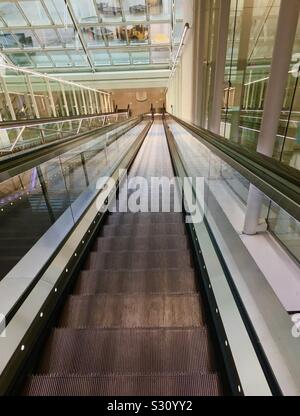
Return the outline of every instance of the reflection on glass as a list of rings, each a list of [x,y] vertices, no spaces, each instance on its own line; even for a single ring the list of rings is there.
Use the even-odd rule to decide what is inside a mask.
[[[106,27],[102,28],[102,31],[103,35],[109,44],[110,45],[119,44],[123,44],[127,42],[126,31],[126,27],[124,26],[108,26],[110,27]]]
[[[147,9],[145,0],[123,0],[124,9],[126,18],[133,21],[136,20],[140,21],[146,19],[146,15]]]
[[[77,51],[70,51],[69,53],[70,57],[75,65],[76,66],[88,66],[88,61],[86,56],[83,52]]]
[[[175,43],[179,43],[181,39],[183,33],[184,27],[184,23],[182,22],[176,22],[174,30],[174,41]]]
[[[35,32],[41,43],[43,47],[58,47],[62,46],[61,42],[58,37],[56,31],[52,29],[36,29]]]
[[[128,53],[118,52],[112,52],[111,54],[114,66],[115,65],[126,65],[130,64],[130,60],[129,55]]]
[[[18,41],[21,46],[25,48],[33,48],[40,47],[40,45],[37,39],[31,30],[27,30],[21,29],[23,30],[14,31],[13,33],[15,37]]]
[[[85,27],[81,29],[82,34],[86,43],[88,47],[93,47],[102,46],[104,45],[104,41],[101,29],[100,27]]]
[[[0,35],[0,47],[5,48],[3,49],[12,48],[17,48],[21,45],[19,45],[17,40],[16,37],[14,37],[12,33],[2,32],[1,30]]]
[[[163,20],[170,19],[171,17],[171,8],[172,0],[148,0],[149,7],[150,13],[150,18],[153,20]]]
[[[24,1],[19,1],[19,3],[25,14],[31,25],[50,25],[51,23],[43,7],[41,2],[37,0],[28,0]]]
[[[81,23],[98,22],[98,18],[95,9],[93,0],[85,0],[84,2],[81,0],[71,0],[71,4],[76,17],[80,24]]]
[[[45,5],[47,8],[51,17],[55,24],[72,24],[72,20],[71,19],[64,0],[44,0]]]
[[[171,50],[163,48],[165,49],[153,49],[152,52],[152,62],[155,63],[168,63],[170,59],[170,51]]]
[[[122,11],[119,0],[96,0],[96,1],[98,12],[103,20],[104,21],[121,21],[122,19]]]
[[[160,24],[151,24],[151,42],[154,44],[166,44],[170,42],[170,24],[164,23]]]
[[[12,53],[7,55],[9,56],[9,57],[13,63],[17,66],[32,66],[32,63],[28,57],[25,53]]]
[[[91,54],[95,65],[98,66],[104,66],[111,65],[110,59],[108,54],[106,51],[100,52],[97,51],[93,52],[92,50]]]
[[[8,26],[27,26],[27,24],[25,20],[17,7],[15,3],[4,1],[5,2],[0,2],[0,15],[4,21],[5,21]]]
[[[59,27],[58,32],[62,40],[64,45],[67,47],[79,47],[80,45],[80,43],[77,32],[76,31],[74,28],[60,28]]]
[[[148,27],[143,25],[136,25],[134,26],[128,26],[127,28],[128,38],[131,44],[140,44],[147,43],[149,38],[149,34]]]
[[[150,57],[149,52],[145,52],[147,51],[143,52],[135,52],[131,53],[133,64],[149,64],[150,62]]]
[[[300,223],[289,215],[289,214],[272,201],[267,222],[268,222],[269,229],[288,249],[298,262],[300,262]]]
[[[72,66],[72,62],[70,60],[69,56],[64,52],[54,52],[56,51],[51,52],[49,51],[48,53],[55,65],[55,66],[60,67],[68,66]]]
[[[42,52],[29,52],[28,55],[36,66],[41,67],[52,67],[53,65],[47,56]]]

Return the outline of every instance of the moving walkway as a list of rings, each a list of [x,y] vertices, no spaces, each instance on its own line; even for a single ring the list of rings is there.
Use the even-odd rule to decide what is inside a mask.
[[[129,169],[129,179],[144,177],[149,183],[152,177],[183,178],[193,176],[193,164],[181,135],[184,128],[211,147],[213,143],[207,132],[197,132],[194,127],[168,117],[165,122],[157,118],[153,123],[146,117],[104,147],[101,138],[92,137],[91,141],[58,155],[61,171],[51,170],[57,161],[53,158],[38,164],[38,160],[31,162],[41,169],[40,194],[44,201],[43,210],[30,199],[30,195],[24,196],[27,205],[7,214],[10,221],[4,229],[11,247],[16,246],[11,228],[26,227],[21,233],[32,238],[24,250],[19,248],[19,257],[4,270],[0,284],[0,298],[6,322],[5,334],[0,339],[0,394],[49,395],[196,395],[251,395],[298,394],[300,387],[300,371],[293,360],[299,353],[299,341],[291,337],[290,317],[265,281],[261,273],[235,239],[231,239],[232,247],[247,268],[237,270],[233,253],[228,253],[218,234],[216,219],[206,198],[204,221],[186,222],[187,216],[192,212],[184,193],[185,213],[174,212],[179,194],[172,189],[171,212],[161,212],[168,195],[161,191],[153,196],[160,202],[160,209],[153,213],[111,212],[107,209],[99,210],[99,197],[106,207],[119,205],[133,194],[127,195],[124,169]],[[277,175],[266,163],[260,172],[257,164],[251,171],[245,160],[240,160],[240,171],[247,177],[256,178],[255,184],[262,182],[266,193],[277,199],[280,193],[285,209],[296,214],[297,198],[288,203],[292,192],[297,191],[291,170],[283,178],[290,184],[284,188],[275,181],[268,185],[265,175]],[[115,178],[119,188],[106,194],[108,177]],[[49,208],[55,207],[54,199],[65,202],[49,216]],[[151,201],[148,188],[142,188],[141,198]],[[83,169],[81,155],[90,154]],[[31,230],[35,220],[42,229]],[[208,158],[198,161],[203,169]],[[231,154],[223,152],[228,163]],[[196,197],[195,190],[191,183],[191,191]]]

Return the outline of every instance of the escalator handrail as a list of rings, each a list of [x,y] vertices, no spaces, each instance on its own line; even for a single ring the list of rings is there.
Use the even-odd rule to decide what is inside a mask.
[[[77,134],[61,139],[56,140],[31,148],[8,155],[0,158],[0,173],[5,172],[20,166],[27,162],[28,160],[32,160],[43,156],[49,154],[49,151],[53,152],[68,145],[68,144],[75,143],[80,140],[81,141],[88,138],[92,135],[96,133],[103,134],[127,124],[131,123],[135,121],[140,122],[142,118],[141,116],[134,116],[136,117],[129,118],[125,120],[101,127],[98,127],[94,129]]]
[[[0,129],[9,129],[26,127],[31,126],[37,126],[45,124],[50,124],[74,121],[86,120],[108,116],[128,114],[128,112],[117,113],[113,112],[106,113],[92,114],[73,116],[53,117],[48,118],[30,119],[25,120],[21,120],[1,121],[0,124]]]

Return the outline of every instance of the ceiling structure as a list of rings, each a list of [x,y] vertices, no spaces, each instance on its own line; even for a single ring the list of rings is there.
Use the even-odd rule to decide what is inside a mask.
[[[162,71],[167,78],[179,45],[184,26],[183,15],[183,0],[177,0],[18,0],[0,1],[0,53],[6,61],[20,67],[31,68],[44,73],[66,73],[75,75],[92,73],[111,74],[111,78],[119,79],[118,73],[124,72]]]

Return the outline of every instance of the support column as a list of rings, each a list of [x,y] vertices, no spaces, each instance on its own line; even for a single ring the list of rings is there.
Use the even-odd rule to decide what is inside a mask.
[[[29,75],[26,75],[26,80],[28,87],[29,92],[31,99],[33,108],[35,115],[35,117],[39,119],[40,117],[38,108],[35,97],[31,81]]]
[[[236,75],[237,82],[232,86],[235,88],[234,103],[233,110],[231,114],[231,123],[230,136],[231,140],[240,143],[240,136],[239,132],[240,120],[241,113],[243,106],[246,89],[245,85],[246,72],[248,60],[251,31],[253,18],[254,0],[245,0],[242,14],[241,29],[239,51],[237,67],[237,77]]]
[[[67,117],[71,116],[70,115],[70,113],[67,100],[65,91],[64,86],[62,83],[60,84],[63,100],[64,106]]]
[[[88,113],[86,103],[84,92],[84,91],[85,90],[81,89],[81,94],[83,105],[84,114],[87,115]]]
[[[217,47],[214,80],[213,87],[212,108],[211,113],[208,129],[216,134],[220,134],[221,118],[222,106],[224,91],[224,77],[226,60],[227,46],[229,24],[230,14],[230,8],[231,0],[220,0],[220,7],[218,27]]]
[[[299,0],[282,0],[279,15],[277,31],[275,39],[269,82],[267,87],[261,130],[258,141],[257,151],[272,158],[273,154],[278,130],[278,125],[282,109],[287,82],[297,27],[300,8],[300,4]],[[256,234],[261,212],[262,202],[263,195],[251,184],[249,192],[247,212],[245,220],[244,233],[251,235]]]
[[[78,115],[80,115],[78,104],[76,93],[75,88],[76,87],[72,86],[72,91],[74,103],[77,116]]]
[[[91,90],[88,90],[89,99],[90,103],[91,114],[94,114],[94,109],[92,97]]]
[[[194,34],[195,50],[194,79],[193,118],[195,124],[202,127],[202,121],[204,109],[203,102],[204,102],[203,98],[204,94],[203,81],[205,54],[206,25],[206,14],[207,0],[199,0],[195,2],[194,24],[195,36]]]
[[[16,120],[16,117],[14,109],[11,101],[10,94],[9,94],[5,80],[2,76],[1,78],[1,83],[4,94],[5,100],[9,110],[12,120]]]
[[[45,77],[45,81],[47,89],[49,99],[52,113],[53,117],[57,117],[57,115],[54,101],[52,92],[50,83],[48,79],[46,78]]]

